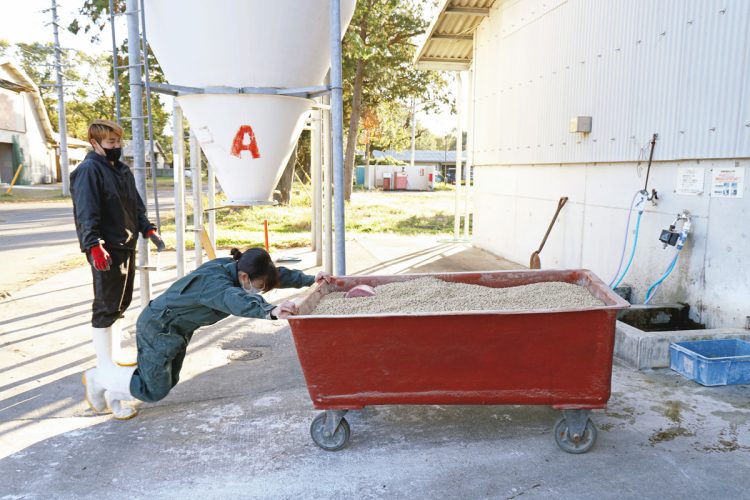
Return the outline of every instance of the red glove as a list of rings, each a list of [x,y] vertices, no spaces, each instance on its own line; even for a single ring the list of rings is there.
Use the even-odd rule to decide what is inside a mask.
[[[112,262],[111,256],[106,250],[101,242],[99,244],[91,247],[90,250],[91,255],[95,269],[102,271],[106,271],[110,270],[110,266]]]
[[[165,244],[156,229],[152,227],[146,234],[146,235],[156,247],[158,252],[162,252],[165,248]]]

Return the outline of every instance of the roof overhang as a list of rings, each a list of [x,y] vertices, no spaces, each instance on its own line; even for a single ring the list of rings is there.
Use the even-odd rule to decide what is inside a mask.
[[[416,67],[420,69],[456,71],[468,70],[472,64],[474,32],[484,19],[490,15],[490,11],[497,0],[443,0],[428,30],[428,35],[419,49],[414,61]]]
[[[48,143],[52,145],[57,145],[58,143],[53,137],[54,132],[45,107],[38,87],[24,71],[17,65],[9,59],[1,59],[0,65],[11,77],[15,79],[15,84],[26,89],[22,91],[30,94]]]

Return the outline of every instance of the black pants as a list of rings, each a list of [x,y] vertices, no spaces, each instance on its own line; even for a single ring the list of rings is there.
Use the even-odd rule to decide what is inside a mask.
[[[112,260],[109,271],[98,271],[91,265],[93,279],[94,299],[92,307],[92,326],[96,328],[105,328],[111,326],[117,319],[121,318],[131,303],[135,272],[135,250],[108,250]],[[88,255],[90,263],[92,257]]]

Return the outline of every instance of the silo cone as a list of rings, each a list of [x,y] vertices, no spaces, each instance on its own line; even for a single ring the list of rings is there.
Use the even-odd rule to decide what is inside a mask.
[[[311,100],[292,97],[264,95],[207,95],[198,94],[180,97],[179,101],[207,158],[215,167],[216,175],[227,197],[227,203],[231,205],[251,205],[267,202],[283,171],[279,166],[285,166],[300,134],[311,104]]]
[[[226,87],[297,88],[321,84],[330,64],[329,29],[329,0],[145,0],[145,9],[149,43],[170,84],[197,88]],[[231,204],[242,205],[267,203],[297,140],[312,104],[311,100],[293,97],[255,94],[206,94],[181,95],[178,100],[208,159],[215,167],[218,179]],[[341,0],[342,31],[346,29],[352,17],[356,0]]]

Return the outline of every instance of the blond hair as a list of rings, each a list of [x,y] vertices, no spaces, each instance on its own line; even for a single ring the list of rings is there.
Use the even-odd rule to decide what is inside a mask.
[[[90,143],[93,140],[99,143],[105,139],[106,139],[109,134],[114,134],[121,138],[123,135],[123,128],[115,122],[110,120],[97,119],[91,123],[88,129],[88,139]]]

